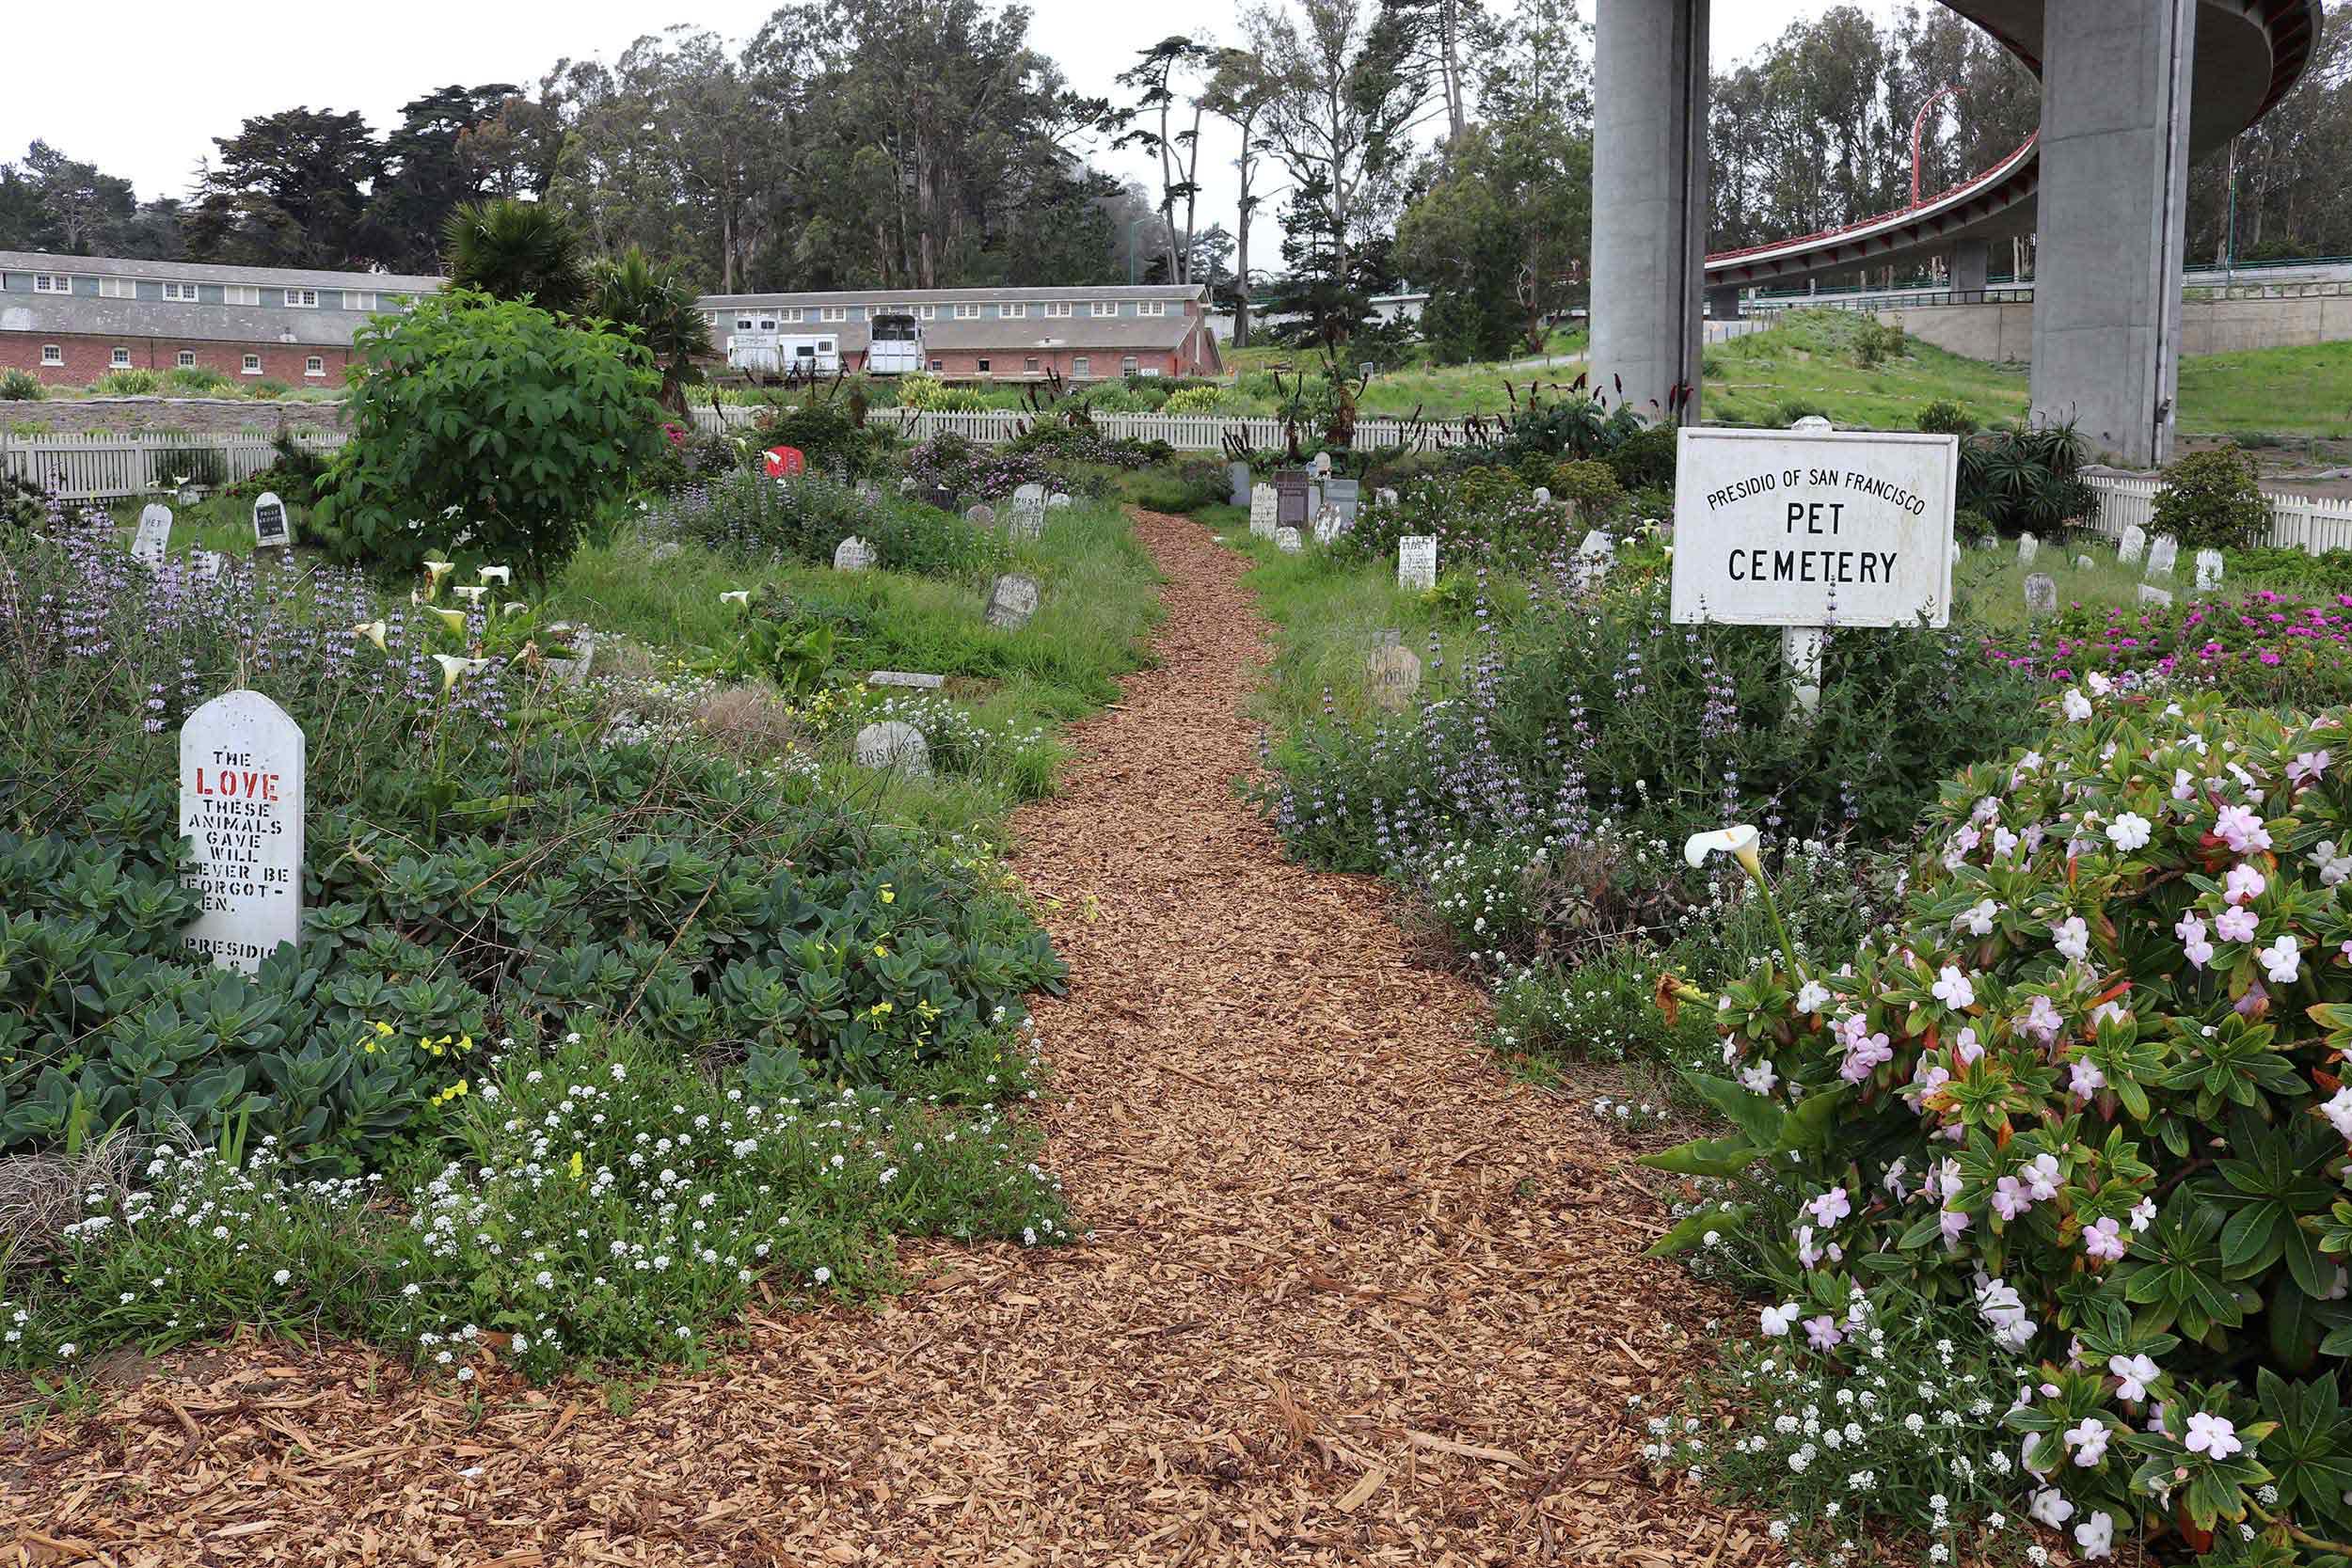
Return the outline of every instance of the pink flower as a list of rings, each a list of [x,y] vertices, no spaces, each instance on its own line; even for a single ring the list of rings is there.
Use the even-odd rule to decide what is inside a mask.
[[[2143,1354],[2127,1358],[2120,1354],[2111,1355],[2107,1369],[2121,1380],[2116,1396],[2126,1402],[2141,1402],[2146,1397],[2148,1386],[2160,1376],[2159,1370],[2150,1357]]]
[[[2266,890],[2266,879],[2259,870],[2249,864],[2241,863],[2231,867],[2225,879],[2225,901],[2232,904],[2242,904],[2259,896]]]
[[[2079,1467],[2094,1467],[2099,1465],[2106,1449],[2110,1435],[2109,1428],[2095,1417],[2086,1417],[2081,1423],[2064,1433],[2064,1442],[2074,1449],[2074,1463]]]
[[[2085,1228],[2081,1235],[2086,1255],[2095,1260],[2111,1262],[2121,1259],[2127,1250],[2118,1221],[2112,1217],[2103,1217]]]
[[[1868,1078],[1879,1065],[1891,1060],[1894,1054],[1888,1036],[1883,1031],[1850,1046],[1839,1073],[1846,1081],[1858,1084]]]
[[[2215,921],[2216,935],[2223,942],[2250,942],[2255,939],[2258,928],[2258,919],[2254,912],[2241,906],[2231,906],[2220,912]]]
[[[2023,1027],[2037,1034],[2046,1042],[2056,1036],[2063,1025],[2063,1020],[2047,995],[2035,996],[2028,1011],[2020,1022]]]
[[[1830,1315],[1824,1314],[1804,1321],[1804,1326],[1810,1343],[1815,1350],[1825,1353],[1834,1349],[1845,1337]]]
[[[2281,934],[2266,948],[2260,951],[2259,956],[2265,966],[2267,979],[2274,985],[2293,984],[2298,976],[2301,962],[2296,942],[2291,935]]]
[[[2323,775],[2332,761],[2330,752],[2325,750],[2299,753],[2288,767],[2287,773],[2291,782],[2299,784],[2315,780]]]
[[[2071,1064],[2070,1080],[2070,1091],[2078,1098],[2087,1101],[2107,1084],[2101,1069],[2090,1062],[2079,1059]]]
[[[2222,808],[2217,815],[2213,832],[2216,836],[2227,843],[2233,851],[2242,854],[2255,848],[2267,849],[2271,847],[2271,838],[2264,826],[2264,819],[2244,806],[2233,804]]]
[[[2033,1199],[2025,1183],[2013,1176],[2003,1176],[1998,1180],[1991,1198],[1992,1207],[2005,1222],[2013,1221],[2031,1208]]]
[[[2054,1198],[2063,1179],[2058,1164],[2053,1155],[2046,1153],[2038,1156],[2020,1172],[2027,1180],[2035,1201],[2046,1201]]]
[[[1835,1228],[1838,1222],[1851,1213],[1851,1204],[1845,1188],[1841,1185],[1825,1191],[1807,1202],[1804,1207],[1817,1220],[1825,1230]]]
[[[1944,1241],[1948,1249],[1955,1247],[1962,1233],[1970,1228],[1972,1222],[1971,1216],[1963,1211],[1946,1209],[1939,1212],[1939,1227]]]
[[[2225,1418],[2200,1411],[2189,1418],[2184,1445],[2190,1453],[2206,1453],[2214,1461],[2223,1460],[2243,1449],[2243,1443],[2236,1435],[2233,1423]]]
[[[1983,1056],[1984,1050],[1973,1026],[1963,1026],[1956,1036],[1955,1054],[1958,1061],[1963,1065],[1973,1063]],[[2352,948],[2352,942],[2347,942],[2347,948]]]

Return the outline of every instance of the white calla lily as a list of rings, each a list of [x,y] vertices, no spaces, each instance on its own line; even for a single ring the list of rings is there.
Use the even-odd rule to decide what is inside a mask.
[[[433,657],[443,672],[442,691],[447,694],[461,677],[487,668],[491,661],[485,657],[465,657],[437,653]]]
[[[452,609],[426,607],[427,612],[439,618],[453,632],[461,636],[467,631],[467,618],[464,611]]]
[[[387,649],[386,638],[389,626],[385,620],[379,619],[373,622],[357,625],[352,627],[352,634],[355,638],[372,641],[381,652]]]
[[[470,604],[479,605],[488,591],[487,586],[478,585],[458,585],[452,590],[454,594],[465,599]]]
[[[511,617],[527,613],[530,608],[527,603],[520,601],[508,601],[502,607],[502,614]]]
[[[1731,855],[1753,876],[1760,876],[1760,858],[1756,847],[1760,834],[1754,825],[1737,824],[1722,829],[1692,835],[1686,843],[1684,853],[1686,863],[1694,869],[1702,866],[1709,855],[1720,852]]]
[[[719,596],[723,603],[730,603],[748,608],[751,593],[746,590],[723,591]]]
[[[484,565],[478,569],[478,579],[485,584],[495,581],[502,585],[511,586],[512,575],[511,565]]]

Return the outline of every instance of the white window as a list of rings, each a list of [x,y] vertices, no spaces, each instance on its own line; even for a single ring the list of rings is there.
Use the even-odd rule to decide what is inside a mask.
[[[176,363],[179,368],[192,369],[197,366],[198,358],[196,351],[182,349],[176,354]]]
[[[825,307],[820,309],[820,320],[826,322],[845,322],[848,318],[848,307]]]
[[[199,300],[199,286],[191,282],[176,282],[167,281],[161,284],[163,299],[168,302],[195,303]]]
[[[1087,379],[1090,377],[1090,356],[1076,356],[1073,361],[1073,376],[1076,379]]]
[[[289,308],[317,308],[319,301],[318,290],[312,289],[285,289],[283,293],[283,304]]]
[[[706,310],[701,313],[704,317],[707,325],[715,328],[719,321],[719,312],[711,310]]]
[[[978,319],[982,312],[981,305],[958,303],[953,308],[955,319]]]
[[[753,329],[753,318],[746,316],[738,316],[735,325],[737,331],[748,331]]]
[[[40,363],[45,366],[61,366],[63,362],[61,347],[56,344],[43,344],[40,351]]]
[[[923,321],[930,321],[936,318],[938,307],[930,303],[914,307],[914,312],[917,319]]]
[[[1024,303],[1007,303],[1000,306],[1000,315],[1006,319],[1024,319],[1027,313],[1027,306]]]
[[[1139,315],[1149,317],[1166,315],[1166,301],[1138,301],[1137,309]]]
[[[790,308],[782,308],[779,312],[779,319],[784,322],[792,323],[803,323],[805,318],[803,308],[792,307]]]
[[[242,360],[241,373],[248,375],[259,375],[262,372],[262,359],[259,354],[245,354]]]
[[[99,291],[101,297],[121,299],[136,298],[135,278],[101,276],[99,279]]]
[[[1069,302],[1051,302],[1043,306],[1042,314],[1048,318],[1069,318],[1073,313],[1073,305]]]
[[[305,374],[309,377],[324,377],[326,371],[324,359],[322,356],[310,356],[306,358]]]
[[[34,293],[71,294],[73,291],[73,278],[68,275],[35,273],[33,277]]]
[[[223,304],[235,306],[259,306],[261,291],[258,286],[230,284],[223,287]]]
[[[373,312],[378,309],[377,296],[373,292],[344,290],[342,293],[342,308],[347,310]]]
[[[944,368],[944,360],[934,357],[929,361],[929,369],[933,372],[941,372]]]
[[[819,339],[818,348],[819,353],[829,355],[834,353],[836,348],[836,340],[830,338]]]
[[[1136,356],[1127,356],[1121,359],[1121,372],[1123,376],[1132,378],[1136,376],[1140,363]]]
[[[112,349],[110,359],[110,369],[128,369],[132,367],[131,352],[127,347],[118,346]]]
[[[1091,315],[1096,318],[1116,317],[1120,312],[1118,301],[1095,301],[1091,307]]]

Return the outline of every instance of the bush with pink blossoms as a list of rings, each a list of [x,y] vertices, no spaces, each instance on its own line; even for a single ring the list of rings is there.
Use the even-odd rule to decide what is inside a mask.
[[[2352,1022],[2352,734],[2335,715],[2316,721],[2228,708],[2217,696],[2126,693],[2095,674],[2054,705],[2055,727],[2037,748],[1964,772],[1944,787],[1902,920],[1835,975],[1760,966],[1717,999],[1725,1075],[1697,1081],[1739,1131],[1653,1157],[1661,1167],[1725,1184],[1738,1197],[1693,1212],[1661,1246],[1692,1245],[1708,1229],[1748,1237],[1756,1267],[1804,1315],[1842,1322],[1857,1286],[1887,1304],[1917,1296],[1975,1310],[1994,1336],[2041,1366],[2038,1380],[2010,1414],[2037,1520],[2069,1524],[2078,1555],[2100,1557],[2130,1540],[2272,1551],[2265,1562],[2329,1561],[2352,1533],[2352,1420],[2344,1416],[2352,1336],[2345,1265],[2352,1249],[2352,1089],[2344,1085]]]

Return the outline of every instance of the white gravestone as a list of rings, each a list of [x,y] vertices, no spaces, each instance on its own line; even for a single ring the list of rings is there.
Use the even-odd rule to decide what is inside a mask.
[[[1026,625],[1037,610],[1040,600],[1040,588],[1035,579],[1022,574],[1006,574],[995,578],[992,586],[984,618],[989,626],[1003,630],[1016,630]]]
[[[2140,562],[2147,546],[2148,536],[2145,530],[2137,524],[2125,527],[2119,544],[2119,562],[2125,565],[2136,565]]]
[[[1011,499],[1012,505],[1016,508],[1026,506],[1041,508],[1044,505],[1046,493],[1041,483],[1030,482],[1016,487]]]
[[[1252,486],[1250,467],[1248,463],[1236,461],[1229,464],[1229,483],[1230,487],[1229,503],[1235,506],[1249,505]]]
[[[852,535],[844,539],[836,548],[834,560],[834,569],[838,571],[853,571],[868,569],[875,563],[875,553],[870,546],[860,537]]]
[[[1300,531],[1294,527],[1284,527],[1277,530],[1276,538],[1278,549],[1284,553],[1298,553],[1303,547]]]
[[[2074,565],[2078,570],[2090,570],[2095,563],[2090,555],[2077,555],[2074,560]]]
[[[1045,504],[1041,499],[1032,504],[1015,499],[1008,523],[1008,536],[1016,540],[1036,541],[1041,537],[1045,512]]]
[[[150,503],[141,510],[131,551],[134,559],[150,567],[160,565],[167,556],[173,515],[169,508],[160,503]]]
[[[870,673],[866,681],[869,686],[889,687],[920,689],[938,689],[944,685],[945,675],[936,673],[877,670]]]
[[[977,528],[989,529],[993,527],[996,519],[994,508],[990,503],[977,503],[965,511],[964,521]]]
[[[1399,538],[1397,583],[1400,590],[1425,592],[1435,589],[1438,574],[1438,541],[1435,535],[1409,535]]]
[[[1272,539],[1276,531],[1279,503],[1277,492],[1271,484],[1260,483],[1253,486],[1250,499],[1250,531],[1253,537]]]
[[[854,756],[859,766],[870,768],[898,770],[914,777],[928,777],[931,772],[928,743],[915,727],[901,721],[886,721],[861,728],[854,740]]]
[[[191,551],[192,569],[198,580],[215,581],[226,567],[228,560],[226,554],[201,549]]]
[[[1311,467],[1317,477],[1327,477],[1332,472],[1332,461],[1327,451],[1318,451],[1311,463]]]
[[[2024,587],[2026,607],[2029,614],[2038,616],[2055,614],[2057,608],[2057,587],[2054,577],[2046,573],[2035,573],[2026,577]]]
[[[1057,492],[1048,497],[1046,503],[1048,509],[1061,509],[1073,505],[1073,499],[1068,493]]]
[[[1359,517],[1361,506],[1361,482],[1358,480],[1334,478],[1324,485],[1327,505],[1337,511],[1350,525]]]
[[[1398,491],[1391,487],[1381,487],[1376,492],[1375,498],[1379,504],[1392,506],[1398,504],[1401,499]]]
[[[1538,505],[1549,505],[1552,499],[1549,489],[1546,486],[1538,486],[1532,492],[1532,500]]]
[[[1347,520],[1335,506],[1327,504],[1317,515],[1313,525],[1313,538],[1318,546],[1328,546],[1346,530]]]
[[[201,898],[201,913],[182,936],[184,947],[216,965],[252,973],[283,943],[298,943],[302,917],[307,741],[301,727],[270,699],[251,690],[236,690],[208,702],[187,717],[180,735],[180,830],[188,846],[182,884]]]
[[[2017,544],[2017,561],[2022,565],[2028,565],[2034,562],[2038,555],[2039,542],[2036,536],[2030,532],[2024,532],[2019,536]]]
[[[2151,578],[2170,578],[2175,573],[2178,547],[2176,539],[2168,533],[2154,536],[2149,553],[2146,575]]]
[[[2143,606],[2152,604],[2169,608],[2174,601],[2170,591],[2143,582],[2137,587],[2137,602]]]
[[[1802,416],[1790,424],[1789,429],[1793,432],[1811,435],[1832,433],[1835,428],[1831,421],[1824,417],[1817,415]]]
[[[1603,530],[1589,531],[1581,543],[1577,552],[1576,579],[1580,587],[1589,588],[1598,585],[1605,578],[1613,561],[1614,547],[1613,539]]]
[[[2221,586],[2224,575],[2224,556],[2217,549],[2200,549],[2195,558],[2196,585],[2199,592],[2210,592]]]
[[[290,521],[284,504],[273,491],[260,496],[255,502],[252,515],[256,546],[287,546],[293,542]]]
[[[1374,705],[1387,712],[1403,712],[1418,690],[1423,674],[1422,662],[1414,652],[1402,646],[1394,632],[1384,633],[1382,644],[1368,657],[1367,683]]]
[[[1821,628],[1833,624],[1851,626],[1948,626],[1950,613],[1959,441],[1952,436],[1842,432],[1798,435],[1685,427],[1679,432],[1670,613],[1674,622],[1777,625],[1798,707],[1810,714],[1819,704]]]

